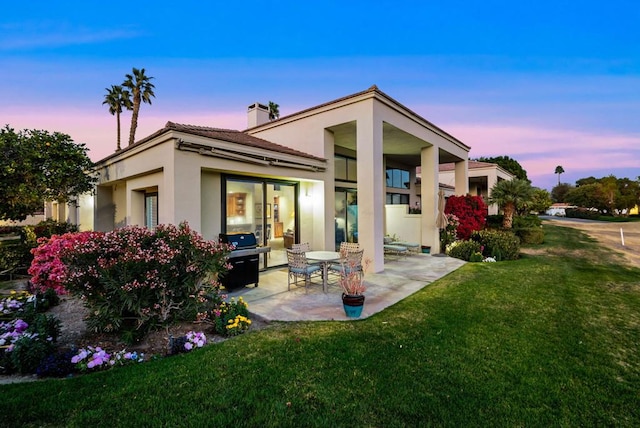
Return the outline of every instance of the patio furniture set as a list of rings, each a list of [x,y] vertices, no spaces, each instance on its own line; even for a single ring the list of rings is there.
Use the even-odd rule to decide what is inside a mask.
[[[293,244],[291,249],[287,249],[288,267],[288,290],[290,290],[292,282],[296,287],[299,280],[304,280],[305,288],[305,292],[312,278],[318,276],[322,278],[323,291],[327,293],[329,282],[329,275],[333,274],[338,277],[351,273],[351,269],[355,269],[362,274],[362,259],[364,250],[361,249],[358,244],[342,242],[340,248],[341,252],[329,251],[311,251],[308,243]]]

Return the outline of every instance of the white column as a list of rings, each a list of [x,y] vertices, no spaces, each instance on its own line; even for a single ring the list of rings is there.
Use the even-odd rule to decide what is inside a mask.
[[[494,171],[487,174],[487,193],[488,215],[494,215],[498,214],[498,208],[497,204],[493,204],[489,205],[488,203],[488,199],[491,195],[491,191],[493,187],[494,187],[498,180],[497,174]]]
[[[467,195],[469,192],[468,166],[468,160],[466,159],[462,161],[455,162],[455,194],[459,196],[462,195]]]
[[[325,129],[324,134],[325,156],[328,161],[327,169],[324,173],[323,187],[324,215],[324,221],[322,231],[317,231],[323,235],[324,245],[324,249],[332,251],[335,249],[335,166],[334,168],[335,139],[333,133]],[[316,234],[314,230],[314,239]]]
[[[439,166],[438,147],[434,146],[421,149],[421,197],[422,245],[426,245],[431,247],[431,254],[435,254],[440,252],[439,231],[436,224],[438,193],[438,176]]]
[[[372,260],[371,268],[373,272],[382,272],[384,268],[384,254],[383,250],[384,226],[385,180],[383,166],[383,125],[375,106],[375,102],[371,100],[371,108],[357,119],[357,134],[356,138],[357,150],[358,230],[358,241],[365,251],[365,257]]]

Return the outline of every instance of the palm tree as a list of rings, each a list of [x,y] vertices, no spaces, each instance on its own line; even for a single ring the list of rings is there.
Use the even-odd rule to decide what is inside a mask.
[[[489,199],[490,203],[496,203],[503,211],[504,216],[503,223],[503,228],[507,229],[511,229],[513,224],[513,217],[517,210],[522,208],[532,201],[533,189],[531,185],[528,181],[520,179],[514,179],[512,180],[503,180],[496,183],[491,190]]]
[[[558,174],[558,186],[560,183],[560,175],[565,172],[565,171],[561,165],[557,165],[555,169],[555,174]]]
[[[145,76],[145,68],[139,69],[133,68],[132,74],[125,74],[126,79],[122,85],[131,91],[133,99],[131,123],[129,141],[129,145],[133,144],[135,139],[135,134],[137,126],[139,111],[141,103],[147,103],[151,105],[151,98],[156,96],[153,91],[154,85],[150,82],[153,77]]]
[[[104,99],[103,104],[108,104],[110,114],[116,115],[117,123],[117,151],[121,150],[121,126],[120,115],[124,109],[131,109],[132,104],[131,101],[131,96],[129,91],[123,89],[123,87],[118,85],[112,85],[111,88],[105,88],[107,92]]]
[[[278,119],[280,115],[279,112],[279,105],[271,101],[270,100],[268,104],[269,114],[269,120],[273,120]]]

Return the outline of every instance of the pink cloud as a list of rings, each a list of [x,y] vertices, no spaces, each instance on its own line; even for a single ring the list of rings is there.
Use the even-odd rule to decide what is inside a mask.
[[[90,159],[96,161],[114,153],[116,146],[116,118],[101,109],[85,110],[66,108],[54,112],[50,110],[40,111],[29,109],[14,109],[0,112],[3,122],[0,126],[7,124],[16,130],[29,129],[42,129],[52,132],[61,132],[69,135],[77,143],[84,143],[88,147]],[[153,114],[142,109],[136,133],[136,141],[141,139],[164,127],[167,121],[204,126],[241,130],[246,128],[246,116],[242,114],[232,114],[219,112],[203,113],[197,112],[193,113],[187,112],[164,114]],[[130,121],[130,114],[126,113],[121,116],[122,133],[121,138],[123,147],[128,143]]]
[[[470,157],[507,155],[519,161],[531,177],[552,173],[557,165],[562,165],[565,170],[581,171],[584,176],[590,176],[590,171],[603,169],[610,167],[613,173],[614,169],[633,168],[638,167],[637,149],[640,145],[640,136],[629,134],[619,134],[602,131],[585,132],[576,130],[512,125],[448,123],[442,127],[472,147]]]

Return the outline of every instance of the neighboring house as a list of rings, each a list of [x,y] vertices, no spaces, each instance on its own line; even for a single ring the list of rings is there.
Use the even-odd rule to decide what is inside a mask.
[[[505,180],[512,180],[515,176],[496,164],[469,160],[468,163],[469,194],[482,197],[488,205],[488,215],[494,215],[499,213],[499,207],[495,204],[489,205],[488,200],[492,188],[498,181]],[[440,189],[443,190],[446,198],[458,194],[455,190],[454,184],[456,179],[455,166],[453,163],[439,165],[439,177]],[[420,170],[418,170],[418,178],[417,183],[420,184]]]
[[[219,233],[254,232],[273,252],[262,260],[264,267],[286,263],[282,250],[292,242],[309,242],[314,249],[333,250],[340,241],[357,241],[363,246],[375,272],[384,270],[383,238],[385,234],[385,204],[406,201],[413,206],[421,193],[421,214],[417,223],[420,229],[411,239],[439,251],[439,235],[436,223],[439,164],[453,163],[455,194],[468,193],[467,167],[469,147],[374,87],[270,122],[266,106],[256,103],[248,107],[249,130],[236,131],[168,122],[164,128],[126,148],[97,162],[98,184],[92,201],[94,213],[92,229],[104,231],[127,225],[142,225],[153,227],[159,223],[178,223],[185,220],[207,239],[217,239]],[[422,168],[422,179],[419,193],[415,186],[417,166]]]
[[[480,196],[484,199],[488,206],[488,215],[496,215],[499,211],[499,207],[495,204],[489,204],[488,200],[491,190],[496,183],[503,180],[513,180],[515,176],[498,165],[491,163],[470,160],[468,163],[469,193],[475,196]],[[455,178],[453,164],[440,164],[439,171],[440,182],[444,185],[453,185]]]
[[[566,214],[565,210],[568,208],[576,208],[576,206],[565,203],[554,203],[545,213],[546,215],[555,216],[560,216],[564,217]]]

